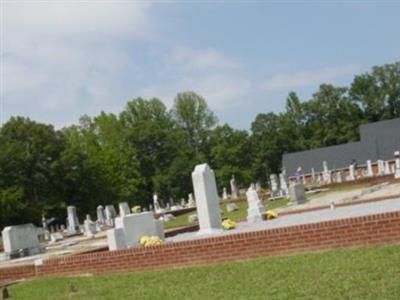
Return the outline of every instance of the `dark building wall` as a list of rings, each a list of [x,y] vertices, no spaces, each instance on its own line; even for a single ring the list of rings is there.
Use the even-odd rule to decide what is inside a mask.
[[[359,142],[355,142],[333,146],[286,154],[282,156],[282,164],[285,168],[288,176],[293,176],[299,166],[302,168],[302,173],[307,174],[311,173],[311,168],[314,168],[315,172],[322,172],[322,163],[326,160],[329,169],[333,169],[348,168],[353,159],[359,164],[365,164],[367,160],[377,161],[379,159],[386,160],[390,160],[394,158],[394,151],[400,150],[400,118],[373,123],[365,124],[360,126],[360,135],[361,139]]]

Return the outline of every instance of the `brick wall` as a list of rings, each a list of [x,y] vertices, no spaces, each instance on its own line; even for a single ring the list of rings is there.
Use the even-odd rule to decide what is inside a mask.
[[[400,242],[400,211],[388,213],[309,224],[245,233],[238,233],[217,237],[172,243],[151,247],[138,247],[110,252],[108,251],[78,255],[61,257],[45,260],[42,266],[29,265],[6,268],[0,268],[0,284],[24,278],[28,278],[36,276],[62,276],[84,274],[99,274],[113,272],[139,271],[212,264],[231,261],[303,252],[311,252],[338,248],[367,246],[372,245],[396,243]]]
[[[38,276],[70,275],[77,274],[99,274],[109,272],[139,271],[211,264],[246,259],[278,255],[282,255],[299,252],[310,252],[337,248],[374,245],[400,242],[400,211],[389,213],[302,225],[245,233],[239,233],[217,237],[172,243],[147,248],[139,247],[122,250],[56,258],[45,261],[43,265],[35,268]]]
[[[27,265],[13,266],[0,268],[0,286],[9,283],[19,280],[30,278],[35,276],[35,268],[33,264],[29,264],[31,265]]]

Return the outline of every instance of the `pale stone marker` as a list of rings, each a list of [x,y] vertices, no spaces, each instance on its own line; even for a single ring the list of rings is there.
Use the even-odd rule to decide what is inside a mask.
[[[301,204],[305,202],[306,200],[305,190],[303,185],[299,183],[294,183],[296,184],[290,185],[289,190],[289,197],[292,203],[293,202],[295,204]]]
[[[38,239],[37,228],[32,224],[23,224],[21,225],[9,226],[4,228],[2,232],[3,245],[6,259],[9,259],[38,254],[44,251],[41,247]]]
[[[366,176],[369,177],[373,177],[374,174],[373,173],[372,164],[371,160],[367,160],[367,171]]]
[[[261,190],[261,184],[258,182],[257,181],[255,188],[257,192],[260,192]]]
[[[395,167],[394,176],[396,179],[400,178],[400,151],[397,151],[394,153],[395,157]]]
[[[390,165],[389,161],[386,161],[385,164],[385,174],[387,175],[391,174]]]
[[[158,196],[157,193],[154,193],[153,196],[153,203],[154,211],[157,213],[161,213],[163,212],[163,208],[162,210],[160,204],[158,200]]]
[[[114,226],[114,219],[115,219],[117,215],[115,209],[113,205],[106,205],[105,210],[106,221],[106,225],[110,226]]]
[[[349,175],[348,180],[350,181],[354,181],[356,179],[355,174],[355,168],[354,164],[351,164],[349,167]]]
[[[131,213],[130,210],[129,206],[127,202],[123,202],[119,203],[119,214],[120,216],[124,216],[129,214]]]
[[[197,212],[199,220],[199,228],[200,226],[199,234],[210,234],[221,231],[221,220],[218,195],[214,173],[207,164],[200,164],[202,165],[197,165],[192,173],[192,178],[197,205]]]
[[[338,183],[342,183],[343,181],[343,173],[341,171],[337,171],[336,174],[336,182]]]
[[[121,228],[116,228],[108,230],[107,231],[107,239],[110,252],[111,251],[128,248],[127,247],[127,243],[126,242],[124,230]]]
[[[226,205],[226,208],[227,212],[230,212],[239,210],[238,206],[234,203],[230,203]]]
[[[85,235],[89,237],[93,237],[97,232],[97,228],[96,223],[92,221],[90,215],[88,214],[86,215],[86,219],[84,222],[84,231]]]
[[[263,214],[265,210],[265,209],[260,200],[258,196],[257,192],[253,186],[250,186],[246,193],[247,200],[248,204],[247,215],[247,222],[251,223],[255,223],[263,221]]]
[[[270,177],[271,193],[271,197],[275,197],[279,196],[279,187],[278,176],[275,174],[271,174]]]
[[[103,206],[99,205],[97,208],[97,222],[101,227],[101,225],[105,225],[106,221],[105,213],[104,210]]]
[[[192,193],[191,192],[188,196],[188,206],[189,208],[193,208],[196,207],[196,203],[195,201]]]
[[[125,234],[125,238],[127,246],[133,246],[139,244],[139,240],[142,236],[146,235],[153,236],[158,236],[163,239],[163,236],[159,236],[160,232],[159,226],[154,217],[152,212],[144,212],[136,214],[131,214],[126,216],[115,218],[115,228],[122,228]]]
[[[231,191],[231,196],[233,199],[237,199],[238,197],[238,190],[236,184],[234,175],[232,175],[232,177],[230,181]]]
[[[286,177],[284,173],[280,173],[279,177],[280,183],[281,192],[282,196],[287,196],[288,194],[288,185]]]
[[[225,186],[223,189],[222,198],[224,200],[228,200],[227,188],[226,190]]]
[[[311,174],[312,182],[314,183],[316,181],[316,177],[314,168],[311,168]]]
[[[80,232],[79,221],[77,216],[76,207],[74,206],[69,206],[67,207],[68,223],[68,227],[67,229],[69,234],[75,234]]]
[[[325,184],[330,184],[331,182],[331,173],[329,172],[328,165],[326,161],[323,161],[323,179]]]
[[[385,164],[383,160],[379,160],[377,161],[378,169],[378,174],[380,175],[384,175],[385,173]]]

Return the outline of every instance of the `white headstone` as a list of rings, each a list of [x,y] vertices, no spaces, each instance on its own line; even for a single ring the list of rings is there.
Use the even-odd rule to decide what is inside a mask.
[[[279,176],[281,191],[281,192],[283,196],[287,196],[288,194],[288,185],[287,180],[284,174],[285,173],[281,173]]]
[[[106,205],[105,209],[106,223],[109,226],[114,226],[114,219],[115,219],[117,215],[115,209],[113,205]]]
[[[237,189],[234,175],[232,175],[232,177],[230,181],[231,191],[231,196],[233,199],[237,199],[238,197],[238,191]]]
[[[252,186],[247,190],[246,195],[248,204],[247,215],[247,222],[252,223],[260,222],[263,221],[263,214],[265,210],[258,196],[257,192],[253,186]]]
[[[385,175],[387,175],[391,174],[390,165],[389,161],[385,161]]]
[[[400,178],[400,151],[396,151],[394,154],[395,158],[395,165],[394,176],[396,179]]]
[[[371,160],[367,160],[367,177],[371,177],[375,174],[373,174],[372,164]]]
[[[214,172],[210,168],[207,164],[200,164],[202,165],[197,165],[192,173],[192,178],[197,205],[197,212],[199,220],[199,228],[200,226],[199,234],[209,234],[221,231],[221,220],[218,196]]]
[[[105,214],[103,206],[99,205],[97,208],[97,223],[100,225],[105,225],[106,221]]]
[[[311,168],[311,174],[312,182],[314,183],[316,181],[316,177],[314,168]]]
[[[258,182],[257,181],[255,188],[257,192],[260,192],[261,190],[261,184]]]
[[[24,224],[20,225],[10,226],[4,228],[2,232],[3,245],[5,254],[9,258],[14,258],[22,256],[34,255],[42,252],[39,241],[37,228],[32,224]]]
[[[223,189],[222,198],[224,200],[228,200],[227,188],[226,190],[225,186]]]
[[[128,248],[127,247],[127,243],[126,242],[124,230],[121,228],[116,228],[108,230],[107,231],[107,238],[109,250],[111,251]]]
[[[378,169],[378,174],[380,175],[384,175],[385,173],[385,164],[383,160],[379,160],[377,161]]]
[[[278,176],[275,174],[271,174],[270,177],[271,195],[271,197],[275,197],[279,196],[279,185]]]
[[[330,184],[331,182],[331,173],[329,172],[328,165],[326,161],[323,161],[323,179],[325,184]]]
[[[158,200],[158,196],[155,192],[153,195],[153,203],[154,211],[157,213],[161,213],[163,212],[163,208],[162,210],[160,204]]]
[[[355,168],[354,164],[351,164],[349,167],[349,173],[348,180],[350,181],[354,181],[356,179],[355,174]]]
[[[192,193],[191,192],[188,196],[188,207],[192,208],[196,207],[196,203],[195,201]]]
[[[142,212],[144,213],[132,214],[126,216],[115,218],[115,224],[116,228],[122,228],[125,234],[126,245],[131,246],[138,245],[141,237],[145,235],[154,236],[158,236],[160,233],[155,220],[152,212]],[[158,237],[163,238],[162,235]]]
[[[119,203],[119,214],[120,216],[124,216],[129,214],[131,213],[130,210],[129,206],[127,202],[123,202]]]
[[[336,174],[336,182],[338,183],[342,183],[343,179],[343,175],[341,171],[337,171]]]
[[[75,234],[80,232],[79,221],[77,216],[76,207],[74,206],[69,206],[67,207],[68,223],[68,227],[67,229],[69,234]]]

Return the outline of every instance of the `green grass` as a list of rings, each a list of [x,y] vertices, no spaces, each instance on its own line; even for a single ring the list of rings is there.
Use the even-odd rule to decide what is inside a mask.
[[[222,203],[220,206],[223,212],[221,216],[224,218],[229,218],[235,221],[242,221],[246,219],[247,213],[247,201],[237,201],[236,204],[239,208],[239,210],[231,212],[227,212],[226,207],[227,202]],[[188,216],[197,212],[195,211],[188,213],[179,216],[175,219],[168,222],[164,223],[164,228],[166,229],[183,226],[189,225],[188,220]],[[287,205],[288,201],[287,199],[278,199],[280,200],[268,201],[264,201],[263,203],[266,210],[273,209]]]
[[[125,274],[117,274],[97,277],[37,279],[9,287],[11,299],[26,300],[91,300],[170,299],[174,300],[185,299],[197,300],[204,299],[244,299],[350,299],[354,300],[400,299],[400,245],[367,248],[335,250],[336,251],[252,260],[211,266]],[[77,292],[70,293],[71,284],[76,287]]]

